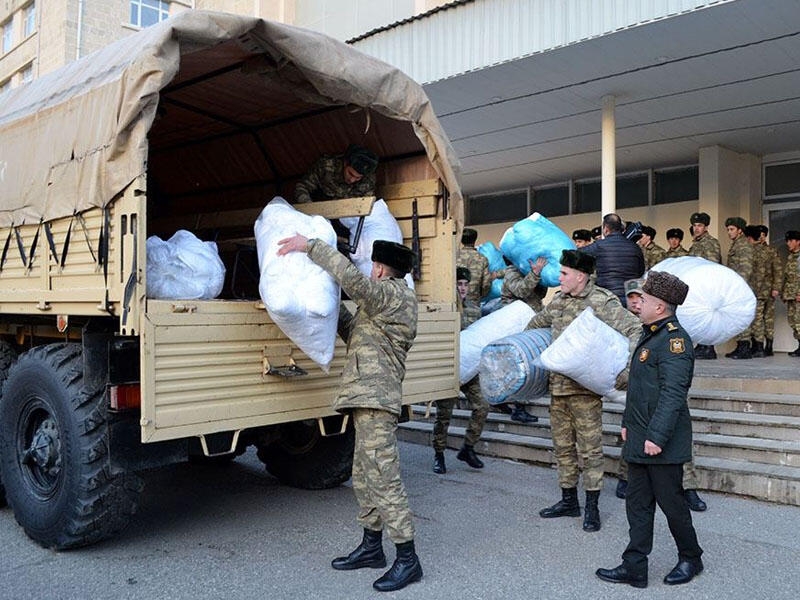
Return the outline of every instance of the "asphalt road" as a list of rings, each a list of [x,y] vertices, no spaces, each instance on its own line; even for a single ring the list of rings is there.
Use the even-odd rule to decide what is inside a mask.
[[[488,458],[484,471],[474,471],[455,459],[455,452],[447,451],[448,474],[440,477],[430,472],[431,449],[403,443],[404,477],[416,517],[418,551],[425,573],[423,580],[395,594],[378,594],[370,586],[383,570],[333,571],[329,560],[354,548],[362,535],[355,521],[356,503],[349,485],[317,493],[283,487],[268,475],[251,451],[225,467],[174,466],[149,473],[140,509],[129,527],[118,537],[86,549],[59,553],[41,548],[27,538],[7,508],[0,510],[0,598],[7,599],[261,599],[354,599],[384,597],[424,599],[557,599],[674,598],[743,600],[796,598],[800,592],[800,509],[717,494],[703,494],[710,511],[694,516],[699,539],[705,551],[705,573],[680,589],[663,585],[661,580],[677,559],[663,516],[658,515],[655,544],[650,563],[650,586],[646,591],[602,582],[593,575],[596,567],[616,567],[628,536],[623,502],[613,496],[616,479],[607,479],[600,506],[604,526],[599,533],[585,534],[578,518],[540,519],[536,512],[558,498],[555,470]],[[393,560],[394,550],[385,539],[388,560]]]

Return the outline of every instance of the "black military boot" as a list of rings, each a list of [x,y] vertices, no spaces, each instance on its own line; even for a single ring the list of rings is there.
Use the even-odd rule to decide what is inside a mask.
[[[395,561],[389,570],[382,576],[373,583],[373,588],[379,591],[395,591],[403,588],[412,583],[420,580],[423,576],[423,572],[418,557],[415,552],[414,541],[412,541],[396,544],[397,553]]]
[[[586,491],[586,500],[583,526],[583,530],[587,532],[592,532],[599,531],[601,527],[598,504],[600,492],[598,491]]]
[[[713,345],[704,345],[698,344],[695,348],[695,359],[704,360],[712,360],[717,358],[717,356]]]
[[[474,447],[465,443],[457,455],[457,459],[466,462],[471,468],[480,469],[484,467],[484,463],[480,460],[474,451]]]
[[[386,566],[386,559],[382,545],[382,531],[377,531],[364,529],[363,538],[361,544],[346,557],[339,557],[334,559],[330,565],[337,570],[353,570],[367,567],[374,568],[381,568]]]
[[[553,518],[565,516],[575,517],[580,516],[580,508],[577,496],[577,490],[574,486],[573,488],[562,488],[562,500],[551,506],[541,510],[538,514],[543,518]]]
[[[433,463],[433,472],[437,474],[445,474],[447,471],[444,457],[443,452],[435,452],[435,455]]]
[[[800,342],[798,345],[798,348],[793,351],[788,353],[788,356],[796,357],[800,357]]]
[[[526,423],[533,423],[538,422],[538,417],[535,416],[528,413],[522,405],[516,404],[511,415],[510,419],[517,422]]]
[[[751,359],[752,357],[749,341],[744,340],[737,341],[737,346],[735,350],[731,352],[725,354],[726,357],[733,359]]]
[[[764,342],[755,341],[752,343],[751,354],[751,358],[762,358],[766,356],[764,349]]]
[[[765,357],[770,357],[774,356],[773,347],[773,339],[767,338],[765,340],[764,349],[764,353]]]

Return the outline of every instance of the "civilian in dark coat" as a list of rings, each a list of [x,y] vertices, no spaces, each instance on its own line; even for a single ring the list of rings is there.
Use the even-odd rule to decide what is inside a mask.
[[[583,252],[596,256],[596,284],[613,292],[624,306],[626,305],[624,286],[625,281],[640,278],[645,271],[645,261],[640,247],[634,242],[628,239],[623,235],[624,227],[621,219],[617,214],[611,213],[604,216],[603,221],[603,230],[604,238],[582,248]]]

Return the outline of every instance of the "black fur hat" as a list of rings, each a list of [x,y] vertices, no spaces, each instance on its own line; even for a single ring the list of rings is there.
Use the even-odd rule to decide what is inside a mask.
[[[362,146],[350,144],[345,153],[345,159],[350,166],[362,175],[367,175],[373,173],[376,169],[378,165],[378,157],[370,150]]]
[[[591,242],[593,239],[591,231],[586,229],[578,229],[572,232],[572,240],[581,240]]]
[[[660,299],[672,305],[681,305],[685,300],[689,290],[689,286],[676,276],[666,272],[658,271],[649,271],[645,282],[642,287],[643,292]]]
[[[459,266],[456,271],[456,281],[462,280],[471,281],[471,274],[469,269],[465,267]]]
[[[754,240],[759,240],[761,232],[759,226],[755,225],[747,225],[744,229],[744,233],[746,237],[752,238]]]
[[[677,238],[682,241],[684,237],[684,233],[682,229],[678,228],[672,228],[666,231],[666,237],[668,239],[673,238]]]
[[[561,265],[578,270],[591,275],[594,271],[595,267],[595,256],[582,252],[579,250],[563,250],[560,262]]]
[[[602,228],[601,226],[597,226],[593,228],[592,228],[591,232],[592,238],[598,238],[602,236]]]
[[[641,229],[641,230],[644,235],[648,235],[651,239],[651,241],[655,239],[656,235],[656,230],[653,228],[649,226],[645,225],[643,225]]]
[[[725,222],[725,227],[734,226],[741,230],[743,230],[746,226],[746,222],[743,218],[739,217],[728,217]]]
[[[705,225],[707,228],[710,224],[710,216],[706,213],[702,212],[693,213],[690,217],[690,224],[700,223]]]
[[[800,231],[794,230],[790,230],[785,233],[785,239],[786,241],[791,240],[800,240]]]
[[[411,272],[414,266],[415,256],[414,252],[406,246],[395,242],[383,240],[375,240],[373,245],[371,258],[373,262],[378,262],[393,268],[404,274]]]

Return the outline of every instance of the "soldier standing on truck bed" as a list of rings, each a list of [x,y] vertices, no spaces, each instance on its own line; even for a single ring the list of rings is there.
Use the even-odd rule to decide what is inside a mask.
[[[294,193],[295,203],[309,203],[314,199],[327,200],[355,197],[371,196],[375,195],[376,180],[375,173],[378,163],[378,158],[370,149],[351,143],[343,155],[331,156],[324,156],[318,159],[307,173],[296,184]]]
[[[297,234],[279,241],[279,256],[295,251],[306,252],[310,259],[332,275],[359,308],[353,316],[344,306],[340,306],[339,331],[347,343],[347,355],[340,388],[333,409],[351,414],[355,428],[355,444],[352,475],[353,488],[360,507],[358,519],[364,530],[361,544],[348,555],[332,560],[332,568],[339,570],[352,570],[367,567],[378,568],[387,565],[382,545],[382,530],[386,529],[397,550],[397,556],[391,568],[372,584],[377,591],[395,591],[421,579],[423,572],[415,551],[412,515],[401,478],[396,433],[401,404],[406,357],[416,335],[418,306],[416,296],[402,278],[414,267],[414,254],[410,248],[394,242],[378,240],[373,243],[371,276],[367,278],[346,258],[324,242]]]

